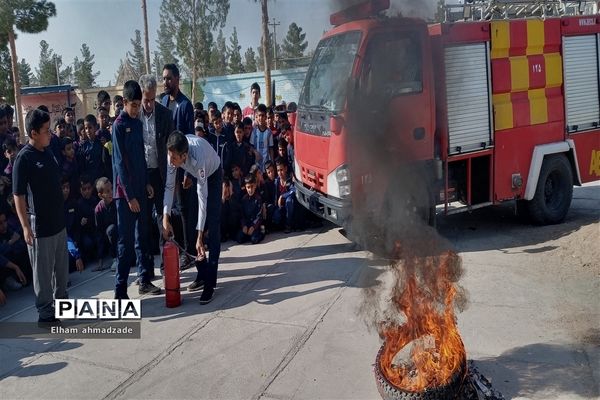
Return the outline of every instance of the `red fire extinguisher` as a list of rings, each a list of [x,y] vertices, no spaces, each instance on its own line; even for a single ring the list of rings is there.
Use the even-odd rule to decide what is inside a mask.
[[[179,258],[179,251],[177,246],[171,241],[167,241],[163,248],[164,280],[166,307],[171,308],[179,306],[181,304],[180,281]]]

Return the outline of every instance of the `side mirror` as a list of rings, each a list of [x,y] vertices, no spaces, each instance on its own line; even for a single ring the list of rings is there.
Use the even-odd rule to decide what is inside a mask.
[[[330,118],[330,132],[335,135],[339,135],[341,133],[343,126],[345,122],[343,117],[339,115],[332,115]]]

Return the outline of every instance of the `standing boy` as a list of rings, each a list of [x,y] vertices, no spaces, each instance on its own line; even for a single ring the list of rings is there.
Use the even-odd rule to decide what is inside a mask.
[[[253,145],[263,158],[258,159],[257,162],[261,171],[265,172],[264,166],[266,161],[273,160],[273,136],[271,131],[267,125],[267,108],[264,104],[260,104],[257,108],[256,117],[257,126],[253,130],[250,140],[250,144]]]
[[[259,103],[258,102],[260,98],[260,87],[258,83],[254,82],[251,86],[250,91],[251,97],[251,101],[249,105],[243,111],[242,115],[244,118],[247,117],[254,118],[255,111]]]
[[[114,196],[116,203],[118,226],[118,264],[116,278],[115,299],[128,299],[127,290],[127,281],[130,269],[137,257],[137,262],[141,280],[139,288],[139,294],[160,294],[161,290],[150,282],[147,239],[148,224],[146,208],[147,204],[147,196],[153,198],[153,191],[147,180],[147,166],[144,154],[143,127],[138,117],[140,111],[142,95],[141,88],[137,82],[130,80],[125,83],[123,91],[124,110],[116,119],[112,128],[113,158],[114,190]]]
[[[26,117],[26,127],[30,142],[18,153],[13,172],[13,190],[16,209],[23,231],[23,236],[28,246],[29,256],[32,264],[34,289],[39,317],[38,322],[44,324],[55,324],[59,321],[54,316],[54,299],[67,298],[68,262],[64,214],[59,211],[63,206],[59,166],[51,151],[47,147],[50,142],[50,133],[49,129],[50,115],[40,110],[31,110]]]

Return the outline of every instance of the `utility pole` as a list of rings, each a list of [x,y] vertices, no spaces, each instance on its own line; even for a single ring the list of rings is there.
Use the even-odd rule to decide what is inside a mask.
[[[148,26],[147,11],[146,0],[142,0],[142,6],[144,22],[144,30],[145,52],[145,59],[146,73],[149,74],[151,73],[150,58],[149,45]]]
[[[277,70],[277,48],[276,31],[276,27],[280,25],[280,23],[275,21],[275,18],[273,18],[273,22],[269,24],[273,27],[273,45],[274,65],[274,69]]]

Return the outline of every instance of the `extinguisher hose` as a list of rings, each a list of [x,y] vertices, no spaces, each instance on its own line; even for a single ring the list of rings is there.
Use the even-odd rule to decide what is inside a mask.
[[[168,240],[170,242],[171,242],[176,245],[180,252],[184,254],[188,257],[193,259],[196,261],[202,261],[198,259],[198,256],[193,255],[188,252],[175,240],[174,236],[170,236]]]

